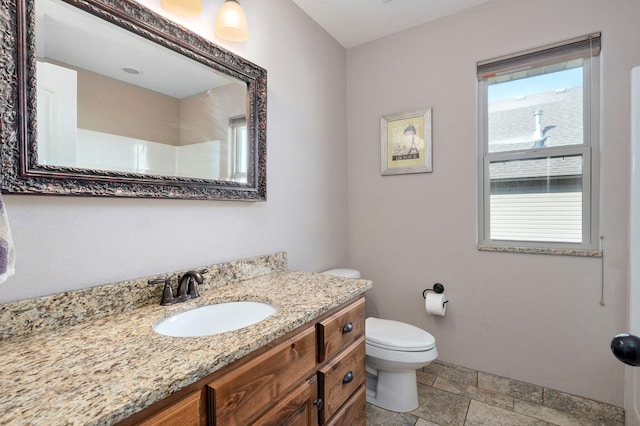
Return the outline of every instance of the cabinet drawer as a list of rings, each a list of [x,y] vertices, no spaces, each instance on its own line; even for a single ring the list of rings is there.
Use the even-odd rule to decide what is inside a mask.
[[[344,425],[355,426],[365,426],[366,422],[366,390],[364,385],[361,385],[359,389],[355,392],[338,412],[326,423],[326,426],[340,426]]]
[[[363,298],[321,321],[317,324],[318,336],[318,361],[322,362],[341,350],[345,346],[360,336],[364,335],[365,315],[365,299]]]
[[[200,426],[200,405],[202,392],[198,391],[190,394],[179,401],[141,421],[135,424],[143,426]]]
[[[254,359],[236,368],[223,376],[219,379],[207,384],[207,390],[211,419],[210,423],[220,425],[247,425],[268,408],[297,383],[310,375],[315,367],[315,329],[311,327],[283,342]]]
[[[318,379],[319,397],[323,399],[324,403],[320,413],[320,420],[322,424],[329,419],[361,385],[365,384],[365,337],[361,336],[345,350],[318,370]]]

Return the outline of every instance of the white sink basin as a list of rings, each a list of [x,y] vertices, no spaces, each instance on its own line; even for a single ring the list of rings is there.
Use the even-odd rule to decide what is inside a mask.
[[[257,323],[271,316],[276,310],[272,305],[258,302],[231,302],[210,305],[192,309],[172,316],[162,321],[153,327],[154,331],[163,335],[175,337],[193,337],[214,335],[240,329]]]

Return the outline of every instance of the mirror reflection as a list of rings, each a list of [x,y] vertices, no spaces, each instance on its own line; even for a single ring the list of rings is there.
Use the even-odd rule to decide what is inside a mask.
[[[249,158],[247,127],[247,83],[215,71],[211,68],[58,0],[36,0],[36,49],[38,164],[159,176],[172,176],[246,183]]]

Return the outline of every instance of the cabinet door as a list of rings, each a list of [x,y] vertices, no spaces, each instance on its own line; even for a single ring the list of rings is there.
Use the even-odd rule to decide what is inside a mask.
[[[303,383],[272,408],[253,424],[256,426],[309,426],[318,424],[318,412],[314,403],[317,399],[317,384],[315,375]]]
[[[197,391],[185,397],[179,401],[156,413],[137,424],[143,426],[199,426],[201,423],[200,415],[201,391]]]
[[[319,396],[324,402],[322,409],[320,411],[320,422],[323,423],[329,420],[356,390],[365,383],[365,338],[362,336],[337,356],[321,367],[318,371]]]
[[[364,334],[365,318],[365,299],[363,298],[321,321],[317,324],[318,334],[318,361],[322,362],[339,352],[345,346]]]
[[[207,389],[210,413],[210,423],[218,425],[236,425],[245,426],[253,421],[298,383],[310,375],[315,368],[316,349],[315,340],[315,330],[312,326],[270,349],[256,358],[230,371],[220,378],[208,384]]]

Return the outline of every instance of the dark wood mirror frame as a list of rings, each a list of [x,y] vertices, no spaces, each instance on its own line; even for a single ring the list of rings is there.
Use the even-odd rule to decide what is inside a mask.
[[[246,183],[167,176],[158,176],[46,165],[37,163],[36,99],[35,0],[0,0],[0,30],[2,37],[0,48],[0,115],[2,184],[1,189],[3,193],[123,197],[261,201],[266,201],[266,152],[267,76],[266,70],[220,47],[149,10],[132,0],[62,0],[67,3],[216,70],[247,83],[247,128],[249,147],[249,164]]]

